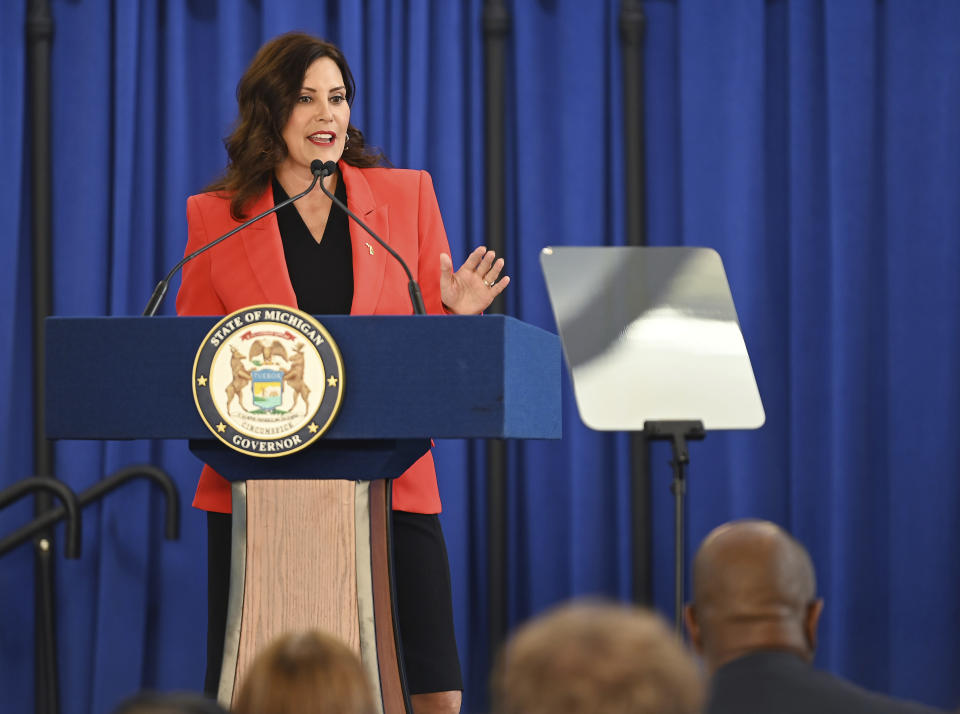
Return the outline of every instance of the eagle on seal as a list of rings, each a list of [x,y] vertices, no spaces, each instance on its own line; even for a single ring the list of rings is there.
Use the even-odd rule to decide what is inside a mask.
[[[273,357],[278,356],[282,357],[284,361],[289,361],[284,347],[279,340],[274,340],[268,345],[266,345],[258,339],[252,343],[249,353],[249,359],[253,360],[255,357],[262,356],[265,364],[273,364]]]

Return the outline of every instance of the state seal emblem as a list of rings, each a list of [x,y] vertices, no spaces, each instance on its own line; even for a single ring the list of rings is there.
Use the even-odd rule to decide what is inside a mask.
[[[215,437],[233,449],[256,457],[277,457],[305,448],[327,430],[339,411],[344,387],[342,358],[336,344],[323,326],[312,317],[298,310],[278,305],[255,305],[235,312],[221,319],[206,336],[197,353],[193,370],[193,393],[200,416]]]

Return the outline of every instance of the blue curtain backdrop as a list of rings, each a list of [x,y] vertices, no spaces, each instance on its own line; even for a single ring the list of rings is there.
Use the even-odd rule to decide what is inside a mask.
[[[954,556],[960,510],[957,475],[960,386],[960,287],[960,5],[949,0],[779,0],[648,0],[646,95],[648,226],[651,244],[711,246],[723,256],[768,417],[758,432],[711,435],[691,448],[688,558],[706,531],[731,517],[764,516],[785,525],[810,547],[826,602],[818,664],[870,687],[948,707],[960,699],[960,571]],[[260,43],[287,29],[307,29],[342,45],[360,88],[352,117],[397,165],[431,170],[455,259],[483,241],[483,170],[488,152],[508,152],[509,312],[535,325],[555,329],[537,260],[542,246],[623,244],[625,192],[618,1],[514,0],[510,40],[506,146],[484,145],[481,1],[260,2],[256,0],[57,0],[53,1],[54,302],[57,315],[138,315],[158,278],[181,256],[185,238],[184,202],[223,168],[222,140],[234,116],[236,82]],[[144,485],[132,485],[85,512],[83,559],[58,562],[58,626],[63,712],[102,713],[139,688],[196,689],[201,687],[205,625],[205,540],[202,514],[185,507],[181,541],[161,540],[162,499]],[[565,381],[564,440],[510,446],[510,617],[514,624],[574,594],[630,595],[626,440],[582,428]],[[23,0],[0,3],[1,244],[9,265],[0,289],[0,331],[8,345],[2,367],[7,399],[0,416],[0,488],[29,475],[31,466],[29,161]],[[483,461],[481,445],[441,441],[437,448],[468,712],[483,710],[487,675]],[[26,546],[4,558],[0,570],[0,684],[6,712],[33,711],[32,558]],[[79,491],[120,466],[145,460],[169,469],[187,505],[200,466],[181,444],[60,443],[56,451],[57,475]],[[672,617],[672,511],[666,448],[653,448],[655,603]],[[0,533],[29,520],[30,505],[0,512]]]

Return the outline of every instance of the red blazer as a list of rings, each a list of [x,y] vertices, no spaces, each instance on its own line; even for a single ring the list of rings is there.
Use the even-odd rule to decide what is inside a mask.
[[[431,178],[426,171],[377,168],[359,169],[340,162],[339,168],[346,186],[349,208],[366,222],[370,228],[401,255],[420,284],[428,313],[444,314],[439,285],[441,252],[450,252]],[[186,264],[176,302],[178,315],[223,315],[253,304],[269,303],[297,307],[296,298],[288,275],[276,214],[269,215]],[[349,224],[353,258],[354,290],[351,314],[412,314],[405,273],[396,261],[351,219]],[[210,193],[187,198],[188,241],[185,253],[192,252],[239,225],[230,215],[229,199]],[[441,508],[432,453],[428,452],[393,484],[393,505],[396,510],[424,513],[439,513]],[[230,483],[211,468],[204,465],[193,504],[198,509],[228,513],[232,510]],[[247,211],[251,217],[273,206],[271,186]]]

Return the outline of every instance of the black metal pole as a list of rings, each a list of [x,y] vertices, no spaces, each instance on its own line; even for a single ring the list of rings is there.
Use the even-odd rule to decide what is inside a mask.
[[[627,244],[631,246],[646,245],[645,198],[644,48],[646,20],[640,0],[622,0],[619,20],[622,44],[624,113],[624,135]],[[640,434],[630,434],[630,483],[632,566],[631,577],[633,598],[637,603],[648,605],[652,603],[652,545],[650,468],[649,449],[646,439]]]
[[[644,60],[646,21],[640,0],[622,0],[619,22],[622,44],[624,95],[624,111],[625,181],[627,213],[627,240],[629,245],[646,245],[645,178],[645,141]]]
[[[30,102],[29,124],[31,132],[31,204],[33,259],[33,315],[34,473],[40,476],[53,476],[53,449],[45,434],[44,422],[45,414],[44,366],[45,362],[44,320],[51,312],[52,297],[51,280],[52,210],[50,135],[50,62],[53,33],[53,21],[48,2],[44,0],[29,0],[26,24]],[[35,710],[40,714],[58,714],[59,706],[54,622],[55,585],[53,566],[53,540],[49,531],[35,538],[35,641],[36,653]],[[41,515],[52,507],[50,494],[40,493],[35,497],[35,514]]]
[[[35,594],[36,604],[35,627],[35,711],[39,714],[59,714],[59,698],[57,656],[55,622],[55,595],[53,538],[40,537],[34,540],[35,550]]]
[[[510,16],[503,0],[486,0],[483,7],[485,87],[485,146],[494,147],[486,155],[487,166],[485,192],[486,246],[502,257],[506,254],[506,205],[505,100],[506,41],[510,28]],[[486,448],[487,466],[487,498],[489,641],[491,662],[503,644],[507,630],[507,552],[506,483],[507,462],[506,443],[502,440],[488,440]],[[504,298],[500,295],[487,311],[501,314],[504,310]]]
[[[684,577],[685,569],[685,544],[684,540],[685,528],[685,506],[686,484],[684,469],[684,462],[675,454],[671,464],[673,471],[673,479],[671,488],[675,501],[675,616],[675,629],[678,637],[683,638]]]
[[[506,148],[506,90],[505,83],[507,38],[511,26],[510,16],[503,0],[485,0],[483,14],[485,58],[485,141],[487,147],[500,147],[499,150],[491,149],[485,155],[486,164],[485,189],[486,246],[502,257],[506,251]],[[504,298],[502,294],[496,298],[488,311],[494,313],[504,313]]]
[[[645,421],[643,436],[650,440],[671,440],[673,478],[671,486],[675,504],[675,626],[678,637],[683,637],[683,620],[685,553],[685,508],[686,480],[684,468],[690,461],[687,440],[704,440],[706,433],[702,421]]]

